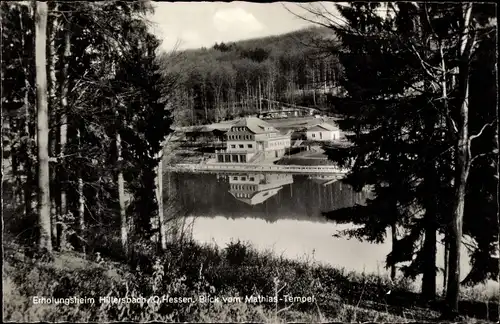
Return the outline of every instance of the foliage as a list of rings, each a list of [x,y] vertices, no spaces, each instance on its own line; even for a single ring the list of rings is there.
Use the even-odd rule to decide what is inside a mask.
[[[363,226],[342,233],[375,242],[384,241],[387,227],[394,226],[400,230],[393,242],[393,248],[387,259],[388,265],[411,260],[411,265],[402,268],[411,277],[421,273],[431,281],[430,289],[435,291],[435,270],[435,262],[436,230],[448,236],[456,202],[454,182],[457,165],[453,162],[457,152],[456,141],[450,119],[458,120],[460,103],[460,83],[454,81],[458,75],[440,79],[428,76],[446,66],[446,74],[452,74],[458,63],[457,11],[459,5],[437,4],[404,4],[356,3],[349,6],[336,6],[347,22],[346,26],[331,25],[343,45],[341,50],[336,52],[344,69],[341,85],[349,92],[343,110],[347,119],[339,124],[344,130],[354,132],[350,139],[355,144],[348,148],[327,148],[329,157],[338,163],[353,166],[346,180],[359,189],[369,185],[376,196],[366,204],[325,214],[330,218],[341,223],[350,222]],[[493,258],[494,244],[498,239],[496,220],[494,165],[492,152],[494,133],[491,126],[472,144],[472,166],[465,199],[464,233],[472,237],[478,245],[471,252],[473,269],[464,282],[475,283],[497,276],[498,262]],[[477,5],[472,14],[478,31],[478,45],[471,59],[471,68],[467,76],[470,81],[469,112],[469,131],[476,134],[495,119],[496,83],[490,76],[495,67],[492,45],[494,23],[488,17],[489,6]],[[484,80],[478,80],[484,72],[479,62],[489,69]],[[485,211],[478,220],[478,209]],[[386,16],[379,15],[380,11],[386,11]],[[424,238],[423,248],[419,243]]]
[[[107,3],[65,2],[52,1],[49,7],[49,35],[47,44],[49,77],[50,153],[52,160],[50,164],[53,236],[55,242],[66,235],[71,248],[81,249],[89,244],[91,236],[102,234],[102,228],[113,231],[120,224],[115,220],[119,214],[116,172],[124,172],[127,191],[131,198],[128,212],[138,236],[152,235],[150,220],[157,212],[158,206],[154,195],[156,176],[155,169],[159,162],[157,155],[165,138],[170,133],[171,117],[168,108],[176,81],[170,76],[162,74],[156,57],[159,41],[149,31],[144,15],[152,10],[151,3],[144,1],[128,3],[117,1]],[[18,3],[2,3],[2,15],[3,39],[2,56],[11,63],[2,67],[3,73],[2,110],[10,116],[2,121],[10,129],[6,134],[9,140],[10,154],[3,157],[13,165],[7,178],[12,179],[12,199],[8,200],[11,230],[16,231],[15,224],[23,223],[25,227],[11,234],[35,233],[24,229],[37,227],[31,216],[37,190],[33,155],[35,143],[34,85],[33,34],[34,18],[32,4]],[[116,133],[122,136],[121,164],[117,164]],[[63,192],[68,210],[66,215],[61,213]],[[13,209],[24,204],[25,212]],[[60,247],[64,249],[66,242],[60,242]],[[62,126],[68,130],[63,136]],[[80,182],[84,186],[81,193]]]

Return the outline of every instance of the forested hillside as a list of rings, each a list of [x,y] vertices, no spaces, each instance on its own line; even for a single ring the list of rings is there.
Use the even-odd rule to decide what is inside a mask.
[[[247,113],[254,113],[264,109],[280,107],[284,103],[308,106],[326,106],[326,93],[332,92],[341,74],[341,69],[335,56],[327,54],[326,46],[335,46],[336,42],[332,40],[332,32],[325,29],[315,27],[281,35],[229,43],[216,44],[210,49],[204,48],[171,54],[164,54],[160,59],[165,73],[171,73],[180,77],[180,84],[175,93],[176,103],[176,122],[181,125],[186,125],[217,121]]]

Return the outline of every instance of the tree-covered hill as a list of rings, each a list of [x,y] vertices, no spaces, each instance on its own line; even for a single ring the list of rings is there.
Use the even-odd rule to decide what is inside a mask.
[[[330,94],[337,84],[341,71],[338,61],[333,55],[325,55],[325,40],[328,40],[328,46],[335,46],[336,42],[332,42],[333,34],[328,29],[313,27],[281,35],[228,43],[216,43],[211,49],[204,48],[171,54],[164,54],[160,57],[165,73],[174,73],[181,79],[175,95],[177,106],[176,121],[181,125],[198,124],[210,121],[216,121],[248,113],[258,112],[262,109],[277,108],[283,103],[311,106],[325,105],[326,99],[325,92]],[[259,103],[259,97],[263,98]]]

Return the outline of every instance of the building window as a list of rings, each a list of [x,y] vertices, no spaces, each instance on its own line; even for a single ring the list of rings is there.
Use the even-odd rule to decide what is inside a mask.
[[[232,155],[232,162],[238,162],[238,155]]]
[[[248,144],[248,148],[253,148],[253,145],[252,144]]]
[[[239,144],[239,148],[244,148],[244,145],[243,144]]]
[[[241,181],[242,179],[242,181],[246,181],[246,177],[242,177]]]
[[[315,136],[315,134],[313,132],[312,135],[313,139]]]
[[[224,162],[224,156],[222,155],[218,155],[218,162]]]
[[[250,181],[254,181],[254,177],[250,177],[249,179]]]
[[[241,162],[245,163],[246,161],[246,155],[240,155],[240,162]]]
[[[238,177],[233,177],[233,180],[238,180]]]
[[[235,148],[237,146],[233,144],[232,143],[231,148]]]
[[[230,162],[230,155],[225,155],[225,162]]]

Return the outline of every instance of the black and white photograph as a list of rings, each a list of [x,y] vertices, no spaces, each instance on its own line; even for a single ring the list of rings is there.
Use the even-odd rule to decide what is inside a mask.
[[[500,179],[497,2],[284,2],[84,1],[32,0],[0,2],[1,65],[2,321],[9,323],[65,322],[258,323],[410,323],[423,322],[498,323],[500,311]]]

